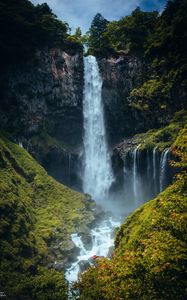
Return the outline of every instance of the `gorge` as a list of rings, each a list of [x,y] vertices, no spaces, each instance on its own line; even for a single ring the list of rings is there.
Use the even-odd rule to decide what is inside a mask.
[[[162,13],[137,7],[128,16],[121,10],[123,17],[109,22],[98,12],[93,19],[88,33],[83,35],[78,27],[73,34],[66,22],[59,20],[46,3],[35,5],[28,0],[0,1],[0,34],[1,38],[0,57],[0,218],[0,295],[11,300],[75,300],[115,300],[186,299],[186,231],[187,191],[186,186],[187,154],[187,101],[186,14],[187,0],[169,0]]]
[[[83,141],[84,147],[83,154],[79,156],[82,161],[82,178],[83,192],[90,195],[95,200],[97,204],[101,205],[104,211],[108,211],[109,215],[103,216],[98,224],[96,222],[96,227],[92,229],[90,237],[91,241],[89,249],[86,249],[84,243],[79,235],[75,234],[72,235],[72,240],[80,250],[80,254],[77,259],[66,272],[66,277],[70,283],[76,280],[79,272],[84,271],[91,265],[93,265],[94,261],[93,257],[102,257],[110,255],[110,250],[113,245],[113,231],[119,226],[122,219],[138,207],[143,203],[155,197],[167,187],[173,179],[176,172],[169,167],[170,153],[169,147],[159,152],[156,147],[152,150],[140,151],[141,143],[132,150],[128,151],[127,145],[123,146],[125,154],[123,152],[123,183],[120,185],[114,175],[112,167],[112,161],[106,135],[104,108],[102,98],[102,80],[96,58],[93,56],[88,56],[84,58],[84,82],[83,105],[83,112],[84,136]],[[116,181],[117,188],[112,192],[112,185]]]

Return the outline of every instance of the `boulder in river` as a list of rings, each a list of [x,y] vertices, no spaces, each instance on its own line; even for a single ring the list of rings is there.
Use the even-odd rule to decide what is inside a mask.
[[[90,233],[85,233],[87,234],[82,234],[81,238],[83,243],[86,250],[89,251],[91,250],[93,246],[93,242],[92,237]]]
[[[83,260],[79,261],[78,265],[79,263],[80,272],[83,272],[87,270],[90,266],[90,264],[88,260]]]

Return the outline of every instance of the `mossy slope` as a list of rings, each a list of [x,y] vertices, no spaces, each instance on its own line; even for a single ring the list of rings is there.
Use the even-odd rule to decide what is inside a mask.
[[[167,126],[159,128],[160,129],[153,129],[148,131],[144,133],[136,134],[132,139],[132,144],[131,148],[135,148],[138,144],[139,146],[139,150],[151,150],[155,148],[159,151],[163,151],[163,150],[172,146],[179,134],[180,130],[184,128],[184,127],[187,122],[187,111],[185,110],[181,110],[176,113]]]
[[[97,267],[90,268],[88,272],[84,273],[77,284],[80,294],[80,300],[111,300],[134,299],[157,299],[161,300],[172,299],[185,299],[186,295],[185,286],[186,286],[185,275],[185,268],[187,263],[186,246],[187,238],[186,240],[187,198],[187,175],[185,171],[187,147],[186,139],[187,135],[187,127],[180,131],[178,138],[172,145],[181,161],[176,163],[183,167],[183,171],[178,175],[173,185],[169,187],[155,198],[138,209],[128,218],[118,231],[115,242],[115,251],[112,260],[104,259],[99,259]]]
[[[26,151],[10,141],[2,135],[0,135],[0,209],[1,213],[0,226],[1,245],[0,248],[1,259],[0,270],[0,281],[1,285],[0,290],[7,294],[8,299],[66,299],[67,291],[63,274],[57,272],[53,270],[48,270],[41,266],[49,260],[48,246],[58,238],[65,242],[71,232],[82,230],[94,218],[89,208],[90,204],[86,201],[84,196],[60,184],[50,177],[46,172]]]

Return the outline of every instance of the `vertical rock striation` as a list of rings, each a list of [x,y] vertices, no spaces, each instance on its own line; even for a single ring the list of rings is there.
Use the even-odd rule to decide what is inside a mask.
[[[103,59],[99,60],[99,64],[101,71],[103,79],[103,84],[102,95],[105,109],[106,123],[106,128],[108,135],[109,141],[112,145],[117,142],[123,137],[135,132],[138,128],[138,122],[137,125],[134,121],[134,117],[128,105],[128,97],[131,90],[136,87],[141,85],[144,79],[146,69],[146,65],[144,61],[138,57],[132,56],[121,56],[118,58],[113,58]]]
[[[47,169],[47,171],[57,179],[71,186],[70,180],[77,183],[77,170],[72,174],[69,173],[70,165],[77,161],[77,156],[82,143],[83,120],[82,115],[83,81],[83,56],[82,49],[74,50],[65,48],[67,49],[56,48],[39,50],[35,52],[30,60],[21,64],[7,67],[0,75],[1,87],[0,96],[1,100],[0,107],[1,128],[7,131],[13,136],[14,140],[22,145]],[[74,169],[78,168],[77,164]]]

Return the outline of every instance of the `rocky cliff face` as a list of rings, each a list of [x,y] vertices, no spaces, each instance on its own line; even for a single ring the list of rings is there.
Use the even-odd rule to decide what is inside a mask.
[[[103,98],[105,109],[105,114],[107,131],[109,135],[109,140],[111,144],[118,142],[123,137],[135,132],[138,129],[134,121],[135,119],[132,112],[128,106],[128,97],[131,90],[136,87],[142,84],[145,75],[146,69],[146,63],[141,59],[137,57],[123,56],[118,57],[120,58],[114,58],[104,59],[100,60],[99,63],[103,78]]]
[[[12,134],[16,141],[30,152],[46,169],[55,178],[69,186],[80,189],[81,185],[81,181],[79,177],[81,165],[80,164],[79,155],[82,148],[83,124],[82,104],[84,80],[83,63],[83,54],[81,49],[77,50],[54,48],[51,49],[47,48],[36,52],[30,60],[18,66],[12,66],[8,68],[2,73],[0,78],[2,87],[0,92],[1,102],[0,107],[1,123],[1,127]],[[131,89],[140,85],[144,79],[146,70],[146,64],[139,57],[121,56],[118,58],[111,58],[99,60],[99,65],[103,79],[103,98],[105,111],[106,127],[109,144],[112,145],[119,142],[123,137],[138,131],[137,125],[141,122],[136,122],[133,114],[128,105],[128,97]]]
[[[7,69],[5,74],[2,74],[1,79],[3,86],[1,90],[1,104],[0,108],[1,116],[1,120],[3,127],[13,131],[14,136],[21,140],[41,131],[41,129],[54,137],[61,140],[69,145],[77,146],[81,143],[82,131],[82,109],[81,111],[82,102],[83,68],[82,53],[75,53],[71,54],[60,49],[45,49],[35,53],[30,61],[18,67],[16,66]]]
[[[82,105],[83,83],[83,59],[82,50],[66,50],[55,48],[51,49],[47,48],[36,52],[30,60],[18,66],[12,66],[6,69],[1,75],[1,89],[0,93],[1,101],[0,107],[1,123],[1,127],[12,134],[16,141],[22,145],[42,163],[47,170],[58,179],[62,181],[69,181],[67,174],[69,166],[69,155],[76,156],[77,151],[82,143]],[[61,172],[64,164],[65,172]],[[53,162],[55,166],[55,172],[53,166]]]

